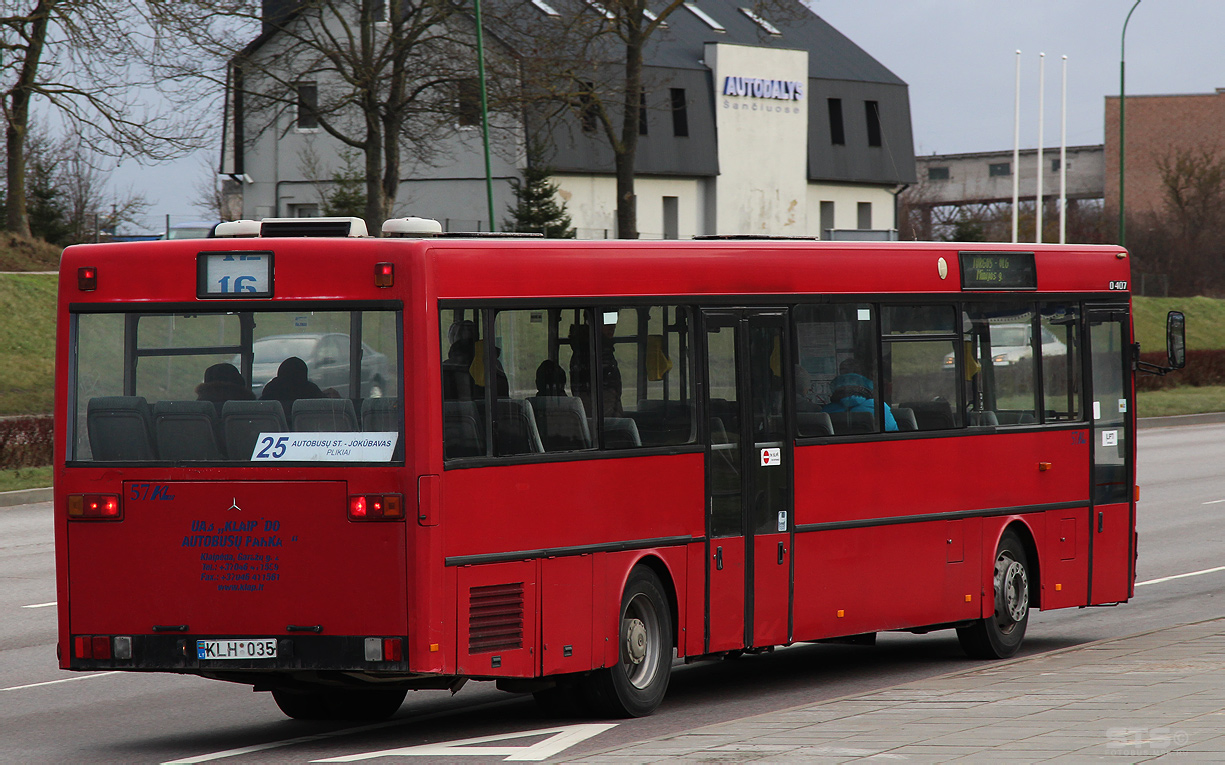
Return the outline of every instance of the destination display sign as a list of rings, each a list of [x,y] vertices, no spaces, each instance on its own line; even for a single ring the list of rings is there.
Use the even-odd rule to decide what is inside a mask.
[[[200,252],[197,259],[197,298],[267,298],[273,295],[273,252]]]
[[[963,290],[1005,290],[1020,289],[1037,290],[1035,258],[1033,252],[961,252],[959,255]]]

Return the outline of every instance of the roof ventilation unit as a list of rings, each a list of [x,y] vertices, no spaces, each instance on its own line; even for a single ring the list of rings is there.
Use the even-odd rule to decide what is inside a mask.
[[[260,235],[266,237],[368,237],[368,232],[364,219],[353,217],[315,217],[313,218],[267,218],[262,221]]]
[[[442,226],[437,220],[418,217],[387,219],[382,226],[382,233],[384,237],[405,238],[418,238],[438,236],[442,233]]]

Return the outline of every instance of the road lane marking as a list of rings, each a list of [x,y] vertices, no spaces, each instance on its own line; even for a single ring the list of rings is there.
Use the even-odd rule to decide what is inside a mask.
[[[51,602],[44,603],[25,605],[21,608],[42,608],[56,606],[58,602],[53,601]]]
[[[390,720],[384,722],[343,729],[307,736],[192,756],[164,762],[161,765],[189,765],[299,744],[392,727],[418,723],[432,719],[453,714],[458,711],[471,712],[512,703],[517,699],[501,699],[459,709],[441,710],[437,712]]]
[[[63,683],[119,674],[119,671],[108,671],[106,672],[95,673],[56,680],[36,683],[4,688],[0,688],[0,692],[20,690]]]
[[[563,751],[585,740],[614,728],[617,724],[605,723],[601,724],[581,724],[551,728],[499,734],[434,744],[420,745],[314,760],[318,763],[350,762],[385,757],[410,756],[449,757],[466,755],[487,757],[507,755],[503,761],[542,761]],[[549,734],[547,738],[527,746],[485,746],[491,743],[539,736]]]
[[[1219,566],[1213,568],[1169,576],[1136,583],[1136,587],[1165,582],[1185,578],[1223,571],[1225,571],[1225,566]]]
[[[1204,505],[1209,505],[1214,504],[1225,503],[1225,499],[1221,499],[1219,500],[1215,500],[1201,503]]]

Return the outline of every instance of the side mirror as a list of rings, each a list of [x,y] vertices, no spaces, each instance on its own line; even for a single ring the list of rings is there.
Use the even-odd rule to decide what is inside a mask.
[[[1176,311],[1170,311],[1167,316],[1167,366],[1171,369],[1183,369],[1186,363],[1185,340],[1185,317],[1183,313]]]

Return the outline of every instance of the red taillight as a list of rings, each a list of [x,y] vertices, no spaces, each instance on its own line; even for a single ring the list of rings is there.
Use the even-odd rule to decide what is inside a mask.
[[[93,644],[90,636],[75,636],[73,642],[73,654],[75,658],[89,659],[94,657],[92,650]]]
[[[384,661],[402,661],[402,643],[400,638],[387,638],[383,640],[383,657]]]
[[[69,518],[77,520],[122,520],[122,509],[118,495],[100,494],[76,494],[67,496],[67,509]]]
[[[392,287],[394,278],[394,264],[385,262],[383,263],[377,263],[375,267],[375,286],[381,288]]]
[[[93,291],[97,289],[97,271],[96,267],[80,267],[78,270],[78,287],[80,291]]]
[[[403,496],[395,493],[385,495],[353,495],[349,496],[348,515],[350,520],[359,521],[394,520],[402,520],[404,516]]]

